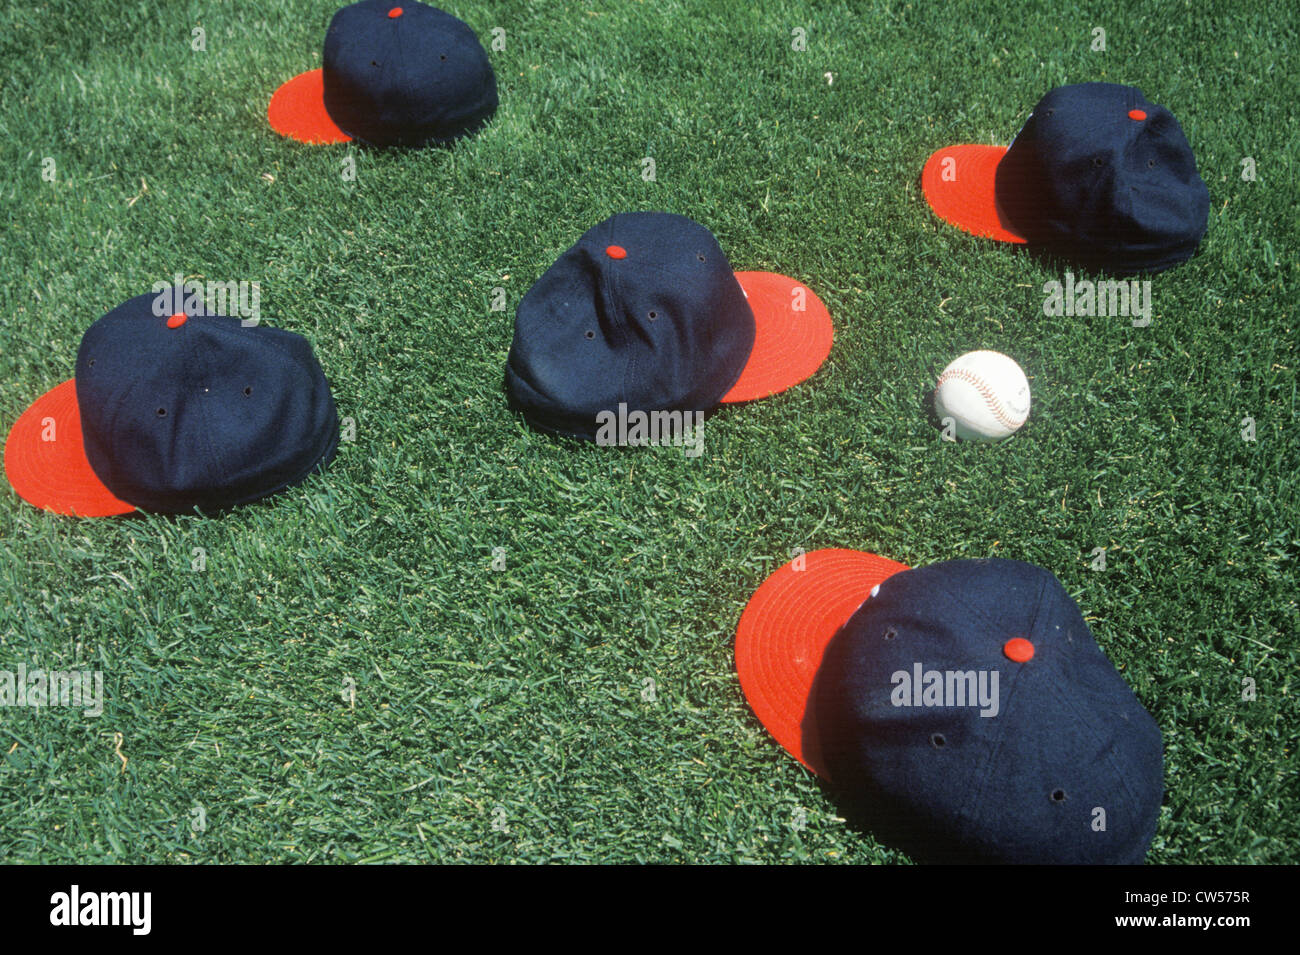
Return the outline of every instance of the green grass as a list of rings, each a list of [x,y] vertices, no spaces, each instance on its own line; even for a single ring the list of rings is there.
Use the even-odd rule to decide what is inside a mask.
[[[861,547],[912,564],[992,554],[1037,562],[1058,574],[1164,734],[1166,796],[1150,862],[1300,862],[1300,788],[1297,784],[1297,418],[1296,15],[1280,2],[1028,4],[767,4],[451,2],[483,39],[504,26],[508,47],[492,54],[503,105],[487,131],[446,151],[384,152],[298,146],[267,128],[264,107],[279,82],[315,64],[334,1],[159,4],[72,1],[6,5],[0,15],[0,422],[6,430],[34,397],[70,375],[81,332],[104,311],[171,275],[261,282],[264,321],[310,338],[358,435],[322,477],[230,516],[81,521],[54,517],[0,493],[0,666],[103,669],[107,707],[99,720],[62,710],[0,709],[0,859],[28,862],[683,861],[906,861],[840,820],[829,794],[768,737],[743,700],[731,663],[735,622],[754,587],[796,547]],[[536,435],[507,410],[501,383],[518,298],[583,230],[617,210],[682,212],[712,228],[736,268],[773,268],[807,281],[832,311],[836,347],[817,377],[782,396],[712,417],[700,459],[670,447],[613,452]],[[919,170],[932,149],[952,142],[1008,142],[1040,95],[1056,84],[1092,80],[1132,83],[1180,117],[1212,196],[1208,236],[1193,261],[1154,279],[1151,327],[1116,318],[1045,318],[1042,288],[1061,268],[938,224],[918,191]],[[925,417],[922,400],[945,363],[973,347],[1010,353],[1030,374],[1035,410],[1023,433],[994,447],[944,443]],[[508,289],[508,311],[488,310],[493,286]],[[1107,29],[1107,52],[1088,50],[1093,26]],[[192,27],[206,28],[208,52],[190,51]],[[1242,157],[1258,161],[1258,182],[1240,180]],[[808,29],[808,52],[790,50],[795,26]],[[1258,441],[1240,439],[1243,416],[1256,418]],[[1105,572],[1088,569],[1097,546],[1109,548]],[[657,182],[640,179],[643,156],[656,158]],[[346,155],[357,156],[357,182],[339,176]],[[57,160],[57,182],[41,181],[44,156]],[[1257,683],[1256,701],[1240,701],[1243,677]],[[206,551],[207,570],[190,571],[193,548]]]

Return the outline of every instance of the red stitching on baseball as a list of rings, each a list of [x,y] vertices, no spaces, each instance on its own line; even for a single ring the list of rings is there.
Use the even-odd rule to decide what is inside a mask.
[[[936,391],[946,381],[952,378],[959,378],[975,387],[985,400],[987,406],[999,422],[1012,430],[1019,428],[1024,422],[1023,417],[1018,421],[1007,415],[1000,400],[996,396],[993,391],[981,377],[966,369],[959,368],[946,370],[941,375],[936,386]]]

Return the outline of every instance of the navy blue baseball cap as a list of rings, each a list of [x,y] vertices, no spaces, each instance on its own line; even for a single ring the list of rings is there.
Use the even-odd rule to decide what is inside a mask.
[[[1052,573],[1028,563],[1001,559],[947,561],[913,569],[861,551],[815,551],[773,573],[752,596],[737,629],[736,661],[742,688],[760,720],[784,746],[827,781],[851,815],[920,861],[1085,864],[1140,864],[1153,838],[1163,792],[1162,740],[1158,727],[1099,647],[1073,600]]]
[[[27,409],[10,430],[4,449],[5,475],[22,499],[49,511],[85,517],[120,515],[136,510],[164,513],[218,510],[259,499],[300,482],[333,459],[338,444],[339,420],[326,378],[308,342],[297,334],[206,312],[202,305],[176,289],[134,297],[97,320],[84,334],[78,353],[74,378],[50,390]]]
[[[710,230],[682,215],[658,212],[617,213],[590,229],[539,278],[519,303],[506,372],[506,388],[511,405],[539,430],[595,441],[598,415],[625,407],[630,411],[707,412],[721,403],[746,402],[779,392],[811,376],[828,357],[834,335],[829,313],[813,292],[796,280],[773,272],[734,271]]]
[[[498,104],[496,80],[486,52],[470,27],[458,18],[415,0],[364,0],[336,11],[326,34],[322,67],[293,77],[276,91],[268,107],[268,121],[277,132],[303,142],[317,144],[345,142],[353,139],[377,146],[417,146],[448,142],[477,130],[494,114]]]
[[[1105,83],[1086,83],[1055,88],[1042,98],[1010,147],[966,144],[939,149],[927,160],[922,175],[923,191],[932,209],[942,219],[976,235],[1042,248],[1073,262],[1122,274],[1165,270],[1190,258],[1207,230],[1209,191],[1198,173],[1193,152],[1176,118],[1167,108],[1150,103],[1136,87]]]

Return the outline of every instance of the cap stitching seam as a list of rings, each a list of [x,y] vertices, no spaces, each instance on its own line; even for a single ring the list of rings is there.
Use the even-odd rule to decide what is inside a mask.
[[[212,481],[214,487],[226,467],[224,456],[218,453],[211,437],[213,433],[213,422],[203,398],[199,396],[198,401],[199,416],[204,426],[200,437],[210,456],[217,466],[215,474],[211,469],[207,469],[207,475]],[[205,393],[209,393],[212,375],[211,371],[203,360],[197,341],[187,342],[193,362],[202,370],[202,380],[205,384]],[[214,316],[201,315],[197,317],[205,318]]]
[[[395,34],[393,42],[393,57],[396,62],[396,68],[402,75],[406,75],[405,52],[403,44],[403,35],[404,29],[402,25],[403,17],[391,18],[389,19]],[[388,70],[388,64],[385,62],[385,74],[392,75]]]
[[[599,281],[600,291],[604,299],[612,330],[616,335],[618,347],[623,348],[629,344],[630,339],[622,325],[622,315],[617,313],[616,303],[617,299],[615,286],[618,281],[615,268],[600,269]],[[618,397],[624,404],[629,394],[628,382],[633,376],[636,364],[635,348],[625,348],[626,356]],[[606,247],[615,244],[614,223],[615,217],[609,219]]]
[[[969,795],[957,812],[960,817],[973,820],[974,814],[970,807],[978,805],[991,774],[990,767],[997,761],[997,757],[1005,744],[1006,720],[998,728],[995,743],[976,775],[979,787]],[[1041,580],[1035,602],[1035,607],[1030,619],[1029,634],[1034,633],[1046,585],[1046,580]],[[1023,671],[1023,667],[1017,667],[1008,689],[1005,701],[1002,706],[1009,708],[1015,696]],[[979,616],[985,616],[977,611]]]

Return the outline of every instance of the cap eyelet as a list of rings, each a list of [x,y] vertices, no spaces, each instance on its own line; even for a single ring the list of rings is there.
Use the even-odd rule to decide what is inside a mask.
[[[97,360],[92,358],[88,360],[87,368],[93,368]]]
[[[245,397],[250,397],[253,391],[252,386],[247,386],[243,389],[243,393]]]
[[[591,330],[585,331],[585,339],[592,340],[595,336],[595,332]]]
[[[1066,794],[1063,789],[1058,788],[1053,791],[1050,796],[1051,800],[1057,803],[1063,802],[1067,799]]]
[[[164,407],[159,407],[156,411],[157,417],[164,417],[168,414]]]
[[[1148,168],[1154,168],[1156,165],[1156,160],[1153,158],[1148,160],[1147,164]]]
[[[440,54],[440,61],[445,61],[447,60],[447,56],[446,54],[442,54],[441,56]]]
[[[943,748],[946,744],[946,739],[942,733],[934,733],[930,738],[931,745],[937,748]]]
[[[705,262],[706,258],[704,254],[698,252],[697,259],[701,262]]]
[[[653,321],[657,320],[658,316],[657,311],[651,310],[648,314],[649,321]]]
[[[1094,167],[1101,167],[1104,163],[1104,159],[1100,156],[1096,156],[1093,160]]]
[[[897,636],[897,632],[895,628],[891,626],[885,631],[884,636],[884,640],[893,640]]]

